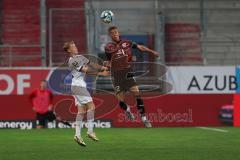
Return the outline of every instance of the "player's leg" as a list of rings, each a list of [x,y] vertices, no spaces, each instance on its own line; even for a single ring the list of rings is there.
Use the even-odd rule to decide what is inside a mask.
[[[47,118],[48,122],[54,122],[52,121],[56,120],[56,116],[54,115],[53,111],[48,111],[47,114]]]
[[[138,112],[140,113],[142,121],[145,125],[145,126],[149,128],[150,127],[152,127],[151,123],[149,122],[146,116],[144,104],[142,98],[141,98],[139,89],[137,85],[133,86],[128,90],[133,93],[136,99]]]
[[[144,106],[143,101],[140,96],[140,92],[138,86],[134,85],[136,86],[132,86],[129,90],[132,94],[133,93],[136,99],[138,112],[139,112],[141,116],[145,116],[145,110]]]
[[[83,140],[81,136],[81,131],[83,124],[84,113],[86,112],[86,106],[84,105],[77,104],[78,112],[76,116],[76,123],[75,134],[74,139],[78,144],[82,146],[86,146],[86,145]]]
[[[75,135],[79,137],[81,137],[81,129],[83,125],[83,122],[84,114],[86,111],[86,107],[83,105],[79,106],[81,105],[77,105],[78,111],[77,115],[76,116],[76,130]]]
[[[87,111],[87,117],[88,129],[87,133],[88,137],[95,141],[98,141],[99,140],[96,135],[93,131],[94,126],[93,122],[94,124],[94,116],[95,110],[95,106],[93,102],[93,101],[86,103]]]
[[[87,103],[93,100],[92,99],[90,95],[85,87],[73,86],[71,88],[75,101],[75,104],[78,108],[78,113],[76,117],[76,135],[74,136],[74,140],[79,144],[83,146],[87,146],[86,145],[83,140],[81,136],[81,129],[83,125],[83,121],[84,115],[86,112],[87,107],[86,103]]]
[[[114,86],[115,93],[117,98],[119,101],[119,106],[124,110],[126,115],[127,115],[128,119],[132,120],[133,121],[135,119],[132,113],[131,112],[130,107],[126,105],[124,98],[125,100],[125,92],[127,89],[127,84],[128,82],[126,78],[125,77],[128,72],[129,69],[127,69],[123,70],[119,71],[119,70],[114,72],[112,69],[112,71],[113,79],[112,79]]]
[[[36,113],[36,128],[39,129],[45,128],[44,127],[44,125],[45,123],[43,115],[39,113]]]
[[[121,92],[116,93],[116,96],[119,101],[119,105],[125,112],[128,118],[129,119],[133,121],[135,118],[133,114],[132,114],[129,105],[128,107],[124,100],[125,98],[125,92],[123,91],[119,91]]]

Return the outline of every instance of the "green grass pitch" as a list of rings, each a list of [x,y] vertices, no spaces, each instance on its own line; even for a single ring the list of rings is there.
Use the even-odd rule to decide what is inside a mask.
[[[222,132],[187,127],[185,128],[154,128],[150,129],[142,128],[122,128],[100,129],[94,129],[100,139],[100,142],[95,142],[89,139],[85,136],[86,130],[83,130],[84,139],[87,144],[85,148],[78,145],[73,141],[74,129],[56,129],[28,130],[4,129],[0,130],[0,159],[3,160],[137,160],[188,160],[231,160],[240,159],[240,128],[226,127],[228,128],[219,128],[228,131],[226,132]]]

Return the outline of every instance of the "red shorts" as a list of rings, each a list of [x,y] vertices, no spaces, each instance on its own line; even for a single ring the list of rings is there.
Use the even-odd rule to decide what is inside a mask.
[[[125,68],[127,69],[117,70],[112,70],[112,80],[114,87],[115,93],[118,93],[122,91],[126,92],[127,91],[133,86],[136,86],[137,84],[134,78],[134,75],[131,69],[132,68]]]

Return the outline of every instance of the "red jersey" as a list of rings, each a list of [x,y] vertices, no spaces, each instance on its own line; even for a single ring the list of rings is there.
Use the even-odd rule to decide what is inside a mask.
[[[33,91],[30,95],[30,97],[29,97],[36,112],[42,114],[46,113],[47,111],[48,113],[48,108],[51,103],[52,105],[52,102],[53,96],[51,91],[46,89],[44,90],[37,89]]]
[[[134,42],[127,40],[121,40],[117,43],[113,42],[108,43],[105,47],[105,53],[109,61],[111,61],[111,65],[114,70],[125,69],[123,68],[128,68],[130,67],[130,63],[128,63],[132,61],[132,48],[137,48],[137,44]]]

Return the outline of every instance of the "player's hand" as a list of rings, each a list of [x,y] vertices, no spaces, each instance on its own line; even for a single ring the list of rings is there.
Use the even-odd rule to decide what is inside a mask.
[[[83,66],[80,71],[84,73],[87,73],[89,69],[88,66]]]
[[[48,108],[48,111],[52,111],[53,107],[52,109],[53,105],[51,103]]]
[[[159,57],[160,55],[160,53],[155,51],[153,51],[153,55],[156,57]]]
[[[101,69],[101,71],[107,71],[108,69],[108,67],[102,66]]]
[[[110,72],[105,70],[106,71],[99,72],[99,74],[97,75],[104,76],[110,76]]]

